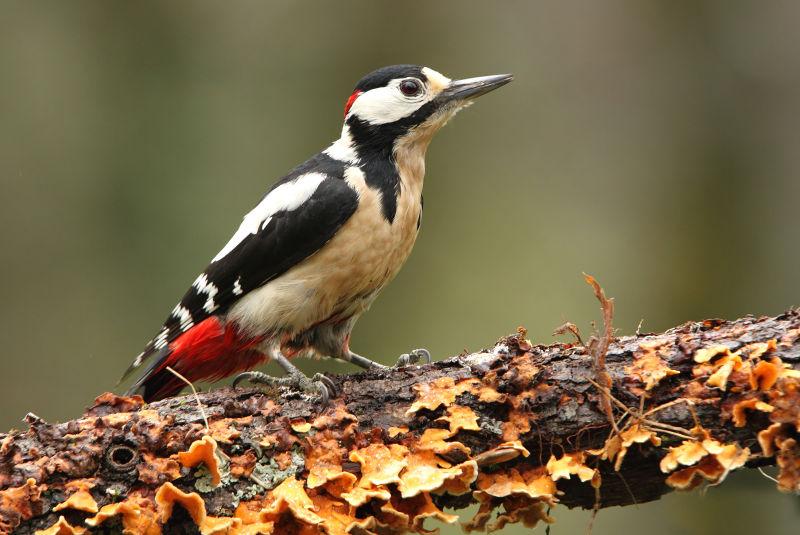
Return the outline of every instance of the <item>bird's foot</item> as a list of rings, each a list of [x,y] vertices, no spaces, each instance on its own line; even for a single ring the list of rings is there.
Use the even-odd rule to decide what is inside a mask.
[[[314,394],[318,394],[324,407],[330,399],[338,394],[338,390],[332,380],[326,376],[320,373],[316,373],[313,377],[309,378],[301,372],[292,373],[284,377],[275,377],[259,371],[250,371],[239,374],[233,381],[233,387],[236,388],[238,384],[244,381],[251,383],[279,387],[283,386],[295,389],[305,393]]]
[[[427,349],[419,348],[405,354],[400,355],[394,367],[397,368],[409,366],[417,364],[424,360],[424,364],[430,364],[432,361],[431,353]]]

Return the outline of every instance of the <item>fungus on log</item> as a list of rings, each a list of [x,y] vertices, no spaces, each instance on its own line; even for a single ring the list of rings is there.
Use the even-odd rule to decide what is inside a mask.
[[[800,312],[790,311],[779,316],[689,323],[660,334],[629,336],[610,340],[601,371],[597,369],[597,356],[581,344],[532,345],[522,332],[500,340],[493,348],[423,366],[332,377],[340,393],[325,407],[293,390],[219,389],[198,396],[210,423],[208,429],[193,396],[177,397],[145,406],[139,398],[102,394],[81,419],[51,424],[29,414],[29,430],[0,434],[0,532],[59,534],[123,531],[127,533],[346,534],[426,532],[435,521],[456,522],[458,509],[478,502],[478,514],[461,520],[466,531],[492,530],[517,521],[528,526],[552,520],[545,511],[553,504],[589,508],[646,502],[674,489],[689,489],[721,482],[731,470],[746,466],[777,465],[779,490],[800,493]]]

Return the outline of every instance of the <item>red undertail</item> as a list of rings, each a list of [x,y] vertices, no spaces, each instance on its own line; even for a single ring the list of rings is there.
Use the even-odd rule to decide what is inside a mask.
[[[186,384],[165,368],[171,367],[192,382],[204,380],[217,380],[254,367],[265,360],[268,356],[256,349],[264,337],[243,337],[237,330],[236,326],[229,324],[223,325],[217,317],[212,316],[194,326],[169,344],[169,351],[142,380],[142,394],[145,400],[149,402],[165,398],[177,394]]]

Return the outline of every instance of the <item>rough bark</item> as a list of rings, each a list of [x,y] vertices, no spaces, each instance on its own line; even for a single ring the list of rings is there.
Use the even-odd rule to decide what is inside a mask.
[[[340,392],[326,407],[296,391],[223,388],[198,395],[211,427],[207,430],[194,396],[188,395],[144,406],[140,399],[103,394],[81,419],[51,424],[29,414],[27,430],[0,434],[0,532],[30,533],[50,527],[49,533],[70,533],[95,524],[97,530],[126,528],[129,532],[204,533],[394,533],[419,529],[430,515],[449,522],[456,520],[441,511],[480,502],[482,511],[468,524],[471,529],[497,528],[508,522],[550,521],[543,509],[554,504],[588,508],[654,501],[669,490],[719,482],[737,466],[780,465],[780,490],[800,492],[800,373],[800,312],[790,311],[779,316],[688,323],[660,334],[628,336],[612,340],[605,354],[604,371],[611,377],[613,400],[600,391],[596,355],[581,344],[531,345],[523,332],[501,339],[494,348],[421,366],[331,377]],[[613,433],[605,405],[610,400],[619,433]]]

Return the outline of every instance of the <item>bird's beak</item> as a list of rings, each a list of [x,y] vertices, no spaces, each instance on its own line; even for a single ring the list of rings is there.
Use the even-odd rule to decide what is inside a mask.
[[[451,81],[445,89],[440,93],[440,98],[447,101],[460,100],[470,100],[478,97],[504,85],[513,80],[513,74],[499,74]]]

